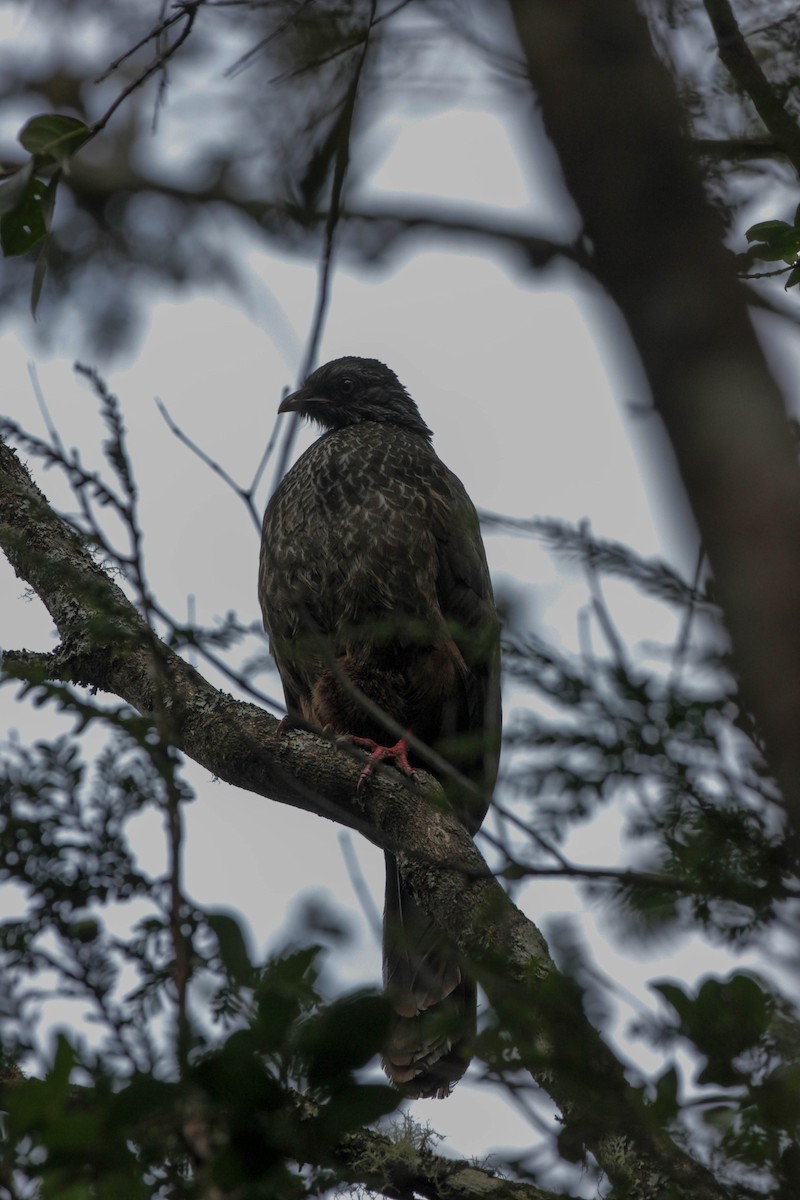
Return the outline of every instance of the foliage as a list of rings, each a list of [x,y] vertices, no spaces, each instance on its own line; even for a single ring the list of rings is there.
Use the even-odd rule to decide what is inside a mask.
[[[800,253],[800,214],[796,213],[794,225],[783,221],[771,220],[757,223],[746,231],[747,240],[752,243],[747,256],[769,262],[784,261],[791,269],[784,284],[786,291],[800,283],[800,267],[798,267],[798,257]]]
[[[343,1138],[397,1107],[399,1096],[363,1074],[386,1036],[388,1013],[383,997],[358,992],[325,1003],[316,982],[320,945],[287,950],[256,966],[233,914],[201,911],[178,888],[181,809],[192,797],[176,757],[155,724],[123,706],[103,707],[80,690],[32,670],[15,672],[36,705],[56,705],[76,718],[76,731],[109,730],[108,744],[86,764],[74,734],[27,747],[12,739],[2,756],[2,882],[11,887],[22,911],[0,924],[0,969],[9,981],[3,1016],[4,1051],[12,1063],[42,1056],[37,1027],[56,997],[78,1003],[100,1032],[100,1041],[61,1031],[41,1076],[7,1084],[6,1171],[42,1183],[42,1196],[113,1194],[127,1175],[144,1194],[196,1195],[210,1178],[223,1189],[290,1197],[320,1194]],[[506,640],[506,672],[530,697],[506,736],[506,767],[497,807],[501,875],[514,881],[551,873],[570,875],[616,915],[626,940],[702,928],[708,936],[743,947],[780,925],[796,892],[797,866],[782,835],[775,794],[725,656],[711,650],[716,610],[699,584],[688,585],[675,571],[566,524],[548,521],[523,529],[586,569],[595,616],[608,650],[572,655],[534,634]],[[684,1102],[674,1062],[651,1082],[650,1119],[703,1146],[730,1178],[743,1170],[776,1181],[789,1178],[796,1014],[770,983],[736,973],[727,980],[706,980],[695,997],[675,983],[654,985],[678,1016],[673,1023],[641,1017],[638,1031],[667,1053],[682,1039],[696,1051],[699,1097]],[[142,564],[114,550],[99,520],[111,510],[124,514],[135,547],[136,490],[119,403],[93,375],[106,430],[105,454],[124,495],[64,451],[59,439],[36,440],[16,429],[30,451],[66,472],[81,499],[81,531],[134,582],[144,576]],[[649,666],[622,644],[601,590],[605,570],[684,613],[667,669]],[[615,869],[575,865],[559,849],[570,829],[609,803],[623,804],[629,841],[640,853]],[[237,653],[239,627],[233,618],[210,632],[171,622],[146,592],[136,593],[142,610],[158,613],[170,643],[213,655]],[[164,874],[154,879],[139,865],[129,845],[128,827],[151,811],[160,813],[171,849]],[[513,1089],[522,1065],[501,1024],[487,1014],[476,1049],[490,1077]],[[564,968],[597,1020],[608,1017],[582,950],[556,935]],[[566,1131],[558,1145],[567,1160],[577,1154]],[[299,1170],[296,1164],[311,1160],[323,1174]],[[726,1004],[732,1015],[726,1026],[718,1018]]]
[[[345,132],[348,170],[359,179],[364,172],[369,130],[382,107],[368,101],[410,76],[419,82],[417,100],[432,107],[469,96],[473,81],[458,68],[450,85],[441,78],[461,46],[484,54],[492,79],[511,89],[519,72],[518,54],[502,28],[446,3],[377,5],[373,22],[370,0],[343,8],[335,3],[224,4],[184,0],[165,13],[153,0],[132,10],[124,1],[72,3],[73,36],[86,50],[72,57],[58,41],[58,5],[46,0],[37,32],[44,55],[23,64],[8,58],[0,105],[11,117],[21,93],[35,97],[34,112],[16,135],[30,158],[7,149],[0,184],[0,227],[5,255],[36,254],[36,270],[10,259],[0,293],[6,313],[27,294],[36,311],[43,295],[48,318],[38,328],[41,338],[53,337],[62,304],[79,295],[92,349],[118,350],[137,330],[137,290],[115,288],[114,279],[142,277],[177,288],[218,281],[239,296],[247,296],[246,275],[232,248],[242,227],[255,240],[303,251],[318,249]],[[708,41],[708,1],[650,8],[654,34],[675,65],[676,78],[713,194],[726,214],[745,276],[754,262],[780,248],[772,237],[746,251],[744,229],[757,230],[774,221],[742,224],[767,180],[786,210],[797,202],[772,142],[765,140],[741,82],[697,49]],[[576,250],[501,224],[488,225],[456,208],[453,215],[365,210],[340,213],[348,253],[372,263],[398,253],[420,228],[488,239],[502,250],[516,243],[537,267]],[[154,129],[171,93],[191,113],[203,101],[183,58],[191,64],[212,65],[226,84],[213,92],[218,118],[230,135],[220,139],[211,122],[179,128],[180,164],[177,172],[159,161]],[[762,67],[790,110],[796,91],[793,8],[783,3],[763,29],[758,4],[744,4]],[[363,101],[352,125],[342,124],[365,36],[370,39],[370,59],[359,83]],[[693,39],[693,53],[671,54],[675,34]],[[58,193],[58,220],[51,221]]]
[[[7,1131],[2,1158],[5,1177],[40,1181],[42,1197],[134,1195],[197,1195],[199,1166],[221,1186],[232,1189],[257,1180],[258,1194],[291,1197],[316,1193],[289,1163],[307,1160],[307,1146],[333,1146],[348,1132],[395,1110],[400,1097],[387,1086],[360,1080],[357,1073],[379,1050],[387,1031],[388,1007],[382,996],[354,992],[325,1005],[317,986],[318,946],[286,951],[257,966],[251,960],[240,926],[230,913],[200,911],[182,899],[176,931],[171,875],[150,879],[134,861],[125,827],[147,808],[168,805],[162,756],[155,754],[150,730],[137,717],[96,713],[113,728],[110,741],[89,769],[72,737],[27,748],[12,742],[4,752],[0,785],[3,803],[1,883],[12,886],[23,906],[19,916],[0,923],[0,959],[7,986],[3,1006],[4,1053],[13,1062],[41,1053],[36,1027],[53,998],[68,999],[99,1029],[101,1041],[59,1031],[41,1078],[14,1078],[4,1084]],[[198,1001],[177,1020],[186,1027],[175,1036],[177,937],[191,947],[187,985]],[[143,912],[123,934],[119,922],[134,900]],[[178,1074],[175,1052],[186,1058]]]
[[[364,1183],[396,1196],[422,1192],[422,1183],[375,1175],[386,1147],[377,1140],[354,1166],[352,1141],[400,1103],[374,1072],[390,1017],[382,995],[361,991],[329,996],[322,984],[319,930],[256,963],[236,914],[199,908],[182,886],[183,809],[193,797],[166,717],[146,719],[123,704],[108,707],[66,676],[59,655],[20,654],[5,663],[4,684],[75,719],[72,733],[26,746],[11,737],[0,756],[0,883],[13,914],[0,921],[2,1103],[7,1115],[0,1165],[0,1189],[10,1197],[202,1196],[299,1198]],[[483,843],[509,890],[537,877],[568,877],[607,913],[625,945],[692,934],[740,951],[764,948],[765,970],[705,976],[694,988],[666,979],[652,983],[665,1015],[638,1014],[633,1030],[662,1056],[652,1075],[634,1070],[638,1120],[660,1145],[684,1146],[712,1169],[720,1189],[791,1200],[800,1185],[798,1015],[782,958],[798,902],[798,860],[756,719],[742,697],[712,578],[699,567],[694,580],[575,525],[538,520],[512,525],[586,571],[588,600],[579,654],[511,622],[504,647],[507,678],[527,699],[508,727],[495,826]],[[309,357],[319,334],[336,238],[365,262],[386,256],[419,226],[513,246],[528,270],[561,257],[593,270],[592,251],[456,214],[359,212],[346,206],[344,182],[357,183],[369,159],[367,130],[394,80],[413,66],[428,81],[456,43],[481,53],[510,98],[519,86],[519,54],[503,29],[447,4],[229,4],[183,0],[172,9],[153,3],[144,17],[118,0],[102,7],[75,2],[70,11],[81,31],[95,26],[115,92],[101,103],[87,85],[101,65],[89,59],[20,65],[0,97],[9,106],[29,91],[36,102],[17,139],[29,157],[6,168],[0,181],[0,246],[10,262],[0,291],[8,311],[24,291],[52,317],[60,304],[85,309],[97,343],[113,351],[130,335],[137,295],[117,282],[130,269],[174,284],[240,277],[232,220],[288,251],[321,247],[324,269]],[[799,283],[800,220],[751,220],[754,206],[790,211],[800,164],[784,122],[796,123],[796,12],[783,10],[764,26],[756,4],[744,4],[757,54],[729,60],[729,4],[683,2],[650,6],[653,37],[672,69],[693,146],[746,278],[755,260],[785,264],[786,290]],[[2,430],[33,457],[64,472],[78,503],[68,522],[119,581],[143,618],[158,672],[158,640],[224,674],[239,696],[271,703],[254,685],[264,659],[247,658],[242,643],[255,632],[232,612],[207,629],[167,612],[146,580],[136,482],[120,405],[95,372],[82,367],[99,400],[110,479],[63,445],[52,425],[44,440],[5,420]],[[549,982],[551,1008],[564,1012],[561,1046],[537,1048],[544,1070],[565,1073],[573,1096],[588,1087],[593,1030],[570,1025],[579,1009],[611,1039],[611,998],[576,936],[554,928],[561,974]],[[224,145],[199,121],[192,122],[177,175],[141,152],[151,125],[186,64],[218,62],[229,50]],[[575,1129],[567,1102],[558,1138],[545,1125],[545,1148],[506,1162],[524,1188],[550,1181],[559,1161],[572,1189],[603,1177],[588,1151],[597,1130]],[[536,1127],[544,1110],[510,1031],[494,1010],[485,1014],[475,1050],[485,1079],[502,1087]],[[609,578],[678,613],[676,644],[647,655],[625,643],[602,587]],[[613,805],[622,813],[620,862],[582,865],[569,857],[571,833]],[[164,828],[165,868],[151,875],[132,850],[131,829],[156,818]],[[719,40],[719,64],[678,40],[711,29]],[[57,1002],[77,1015],[70,1028],[42,1037]],[[254,486],[239,486],[206,454],[255,518]],[[763,195],[775,157],[776,191]],[[424,1194],[438,1195],[434,1163]]]

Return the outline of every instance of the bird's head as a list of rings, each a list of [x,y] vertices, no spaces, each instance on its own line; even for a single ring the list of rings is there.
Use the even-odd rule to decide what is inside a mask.
[[[316,422],[326,429],[338,429],[366,422],[393,424],[411,430],[429,438],[433,435],[420,415],[416,405],[393,371],[378,360],[349,356],[332,361],[320,367],[311,374],[300,389],[284,399],[277,410],[281,413],[295,412]]]

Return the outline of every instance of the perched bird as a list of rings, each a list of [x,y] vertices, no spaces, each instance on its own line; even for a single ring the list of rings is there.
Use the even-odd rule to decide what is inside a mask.
[[[473,835],[485,816],[497,772],[500,720],[498,621],[477,515],[464,487],[433,451],[430,431],[408,393],[391,370],[375,359],[343,357],[318,368],[278,409],[315,420],[325,431],[284,477],[265,511],[259,573],[259,596],[266,629],[283,684],[289,716],[346,736],[372,752],[363,778],[377,761],[387,759],[406,772],[429,765],[410,752],[406,740],[387,733],[381,713],[436,751],[477,787],[454,789],[451,778],[441,776],[462,822]],[[385,991],[397,1015],[383,1062],[388,1077],[409,1096],[445,1096],[467,1068],[475,1027],[476,993],[451,943],[405,887],[393,855],[387,853],[383,959]]]

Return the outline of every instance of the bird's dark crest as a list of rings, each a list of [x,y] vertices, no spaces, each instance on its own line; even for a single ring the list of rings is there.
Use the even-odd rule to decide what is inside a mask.
[[[421,417],[414,401],[391,369],[377,359],[347,356],[326,363],[309,375],[302,387],[282,401],[279,412],[295,412],[317,423],[326,430],[339,429],[366,422],[395,425],[431,438],[433,434]]]

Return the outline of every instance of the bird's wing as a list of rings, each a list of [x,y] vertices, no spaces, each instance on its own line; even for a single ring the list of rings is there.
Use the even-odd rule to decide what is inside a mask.
[[[459,756],[464,773],[484,789],[488,799],[497,775],[501,718],[499,626],[477,512],[458,478],[443,466],[441,480],[434,493],[433,521],[438,557],[437,595],[441,612],[466,665],[464,680],[464,709],[458,716],[457,734],[465,741]],[[486,813],[470,805],[469,811],[460,815],[473,833]]]

